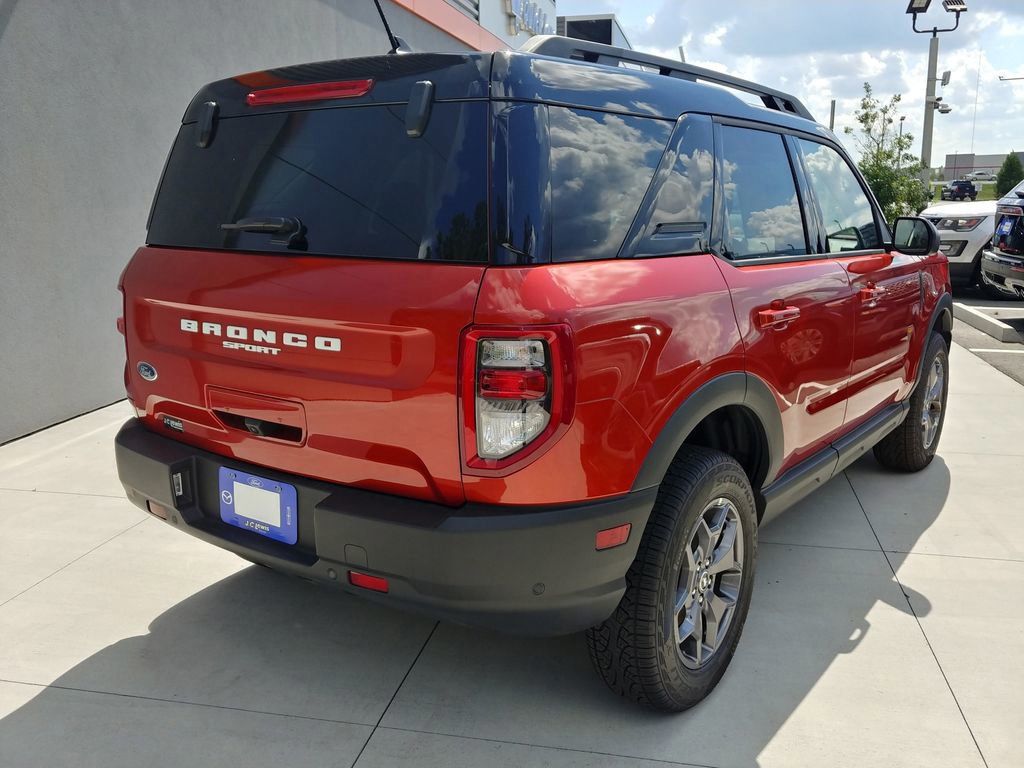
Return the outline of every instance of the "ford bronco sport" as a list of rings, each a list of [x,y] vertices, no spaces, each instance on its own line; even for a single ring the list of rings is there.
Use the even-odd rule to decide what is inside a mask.
[[[202,87],[185,114],[153,202],[146,241],[122,273],[127,394],[137,413],[115,438],[119,475],[132,502],[179,529],[265,566],[444,619],[528,634],[586,633],[595,668],[613,690],[656,709],[679,710],[695,704],[715,686],[733,655],[751,600],[759,523],[797,501],[872,449],[883,466],[918,471],[933,459],[943,426],[951,324],[949,276],[935,228],[923,218],[897,219],[893,232],[843,146],[790,95],[695,67],[584,41],[542,36],[517,52],[395,55],[326,62],[241,75]]]

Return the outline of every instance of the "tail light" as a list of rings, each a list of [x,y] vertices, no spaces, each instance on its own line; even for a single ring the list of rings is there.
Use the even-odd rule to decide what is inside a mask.
[[[372,89],[374,82],[371,78],[358,80],[326,82],[268,88],[252,91],[246,95],[247,106],[258,106],[332,99],[353,98],[366,95]]]
[[[464,336],[462,379],[463,444],[467,467],[471,470],[499,470],[513,468],[536,451],[570,422],[574,400],[574,383],[571,367],[571,344],[568,330],[564,325],[539,328],[504,329],[473,329]]]

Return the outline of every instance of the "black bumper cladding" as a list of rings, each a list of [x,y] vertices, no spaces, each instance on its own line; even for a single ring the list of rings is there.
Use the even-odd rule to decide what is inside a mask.
[[[468,505],[455,509],[436,504],[334,485],[254,466],[200,450],[154,433],[133,418],[123,426],[114,441],[118,473],[129,499],[145,511],[150,501],[169,509],[167,522],[198,538],[276,569],[339,587],[353,593],[448,620],[528,635],[564,635],[601,622],[613,612],[625,589],[625,575],[635,555],[658,489],[649,489],[606,500],[569,507],[550,508]],[[223,466],[296,486],[298,503],[298,539],[291,547],[225,523],[219,517],[218,470]],[[595,533],[627,522],[633,527],[625,545],[596,552]],[[350,569],[389,580],[389,592],[381,594],[352,586],[347,579]]]

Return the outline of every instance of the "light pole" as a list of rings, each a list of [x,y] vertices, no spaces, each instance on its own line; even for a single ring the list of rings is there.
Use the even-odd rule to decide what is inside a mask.
[[[903,152],[902,145],[902,139],[903,127],[906,116],[901,114],[899,121],[899,138],[897,146],[898,155],[897,158],[897,170],[901,170],[902,156]]]
[[[927,180],[930,169],[934,113],[936,109],[945,114],[952,110],[949,105],[941,104],[941,98],[936,98],[934,85],[937,81],[938,33],[956,30],[959,26],[960,14],[967,11],[966,3],[961,0],[943,0],[943,7],[946,12],[955,13],[955,25],[950,28],[940,29],[934,26],[931,30],[917,28],[917,15],[926,12],[932,0],[910,0],[906,13],[913,15],[913,29],[915,33],[931,34],[929,53],[924,121],[922,133],[922,149],[921,153],[922,171],[922,180]],[[944,73],[942,81],[943,86],[949,83],[949,73]]]

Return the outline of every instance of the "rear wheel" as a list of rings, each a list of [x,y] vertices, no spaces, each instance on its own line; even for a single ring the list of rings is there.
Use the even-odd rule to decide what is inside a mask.
[[[910,409],[903,423],[884,438],[873,448],[876,459],[885,467],[896,470],[909,472],[923,470],[933,459],[941,436],[948,392],[948,351],[945,340],[938,333],[932,333],[926,351],[923,372],[910,399]]]
[[[665,711],[682,711],[704,699],[719,681],[733,656],[748,610],[756,562],[757,522],[752,490],[744,472],[733,458],[721,452],[699,447],[684,446],[664,478],[635,560],[626,577],[627,589],[613,616],[586,634],[594,667],[612,690],[635,702]]]

